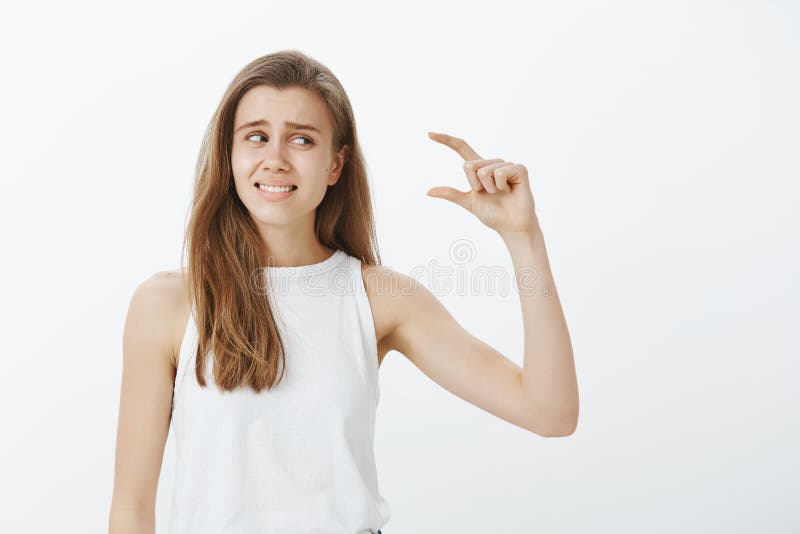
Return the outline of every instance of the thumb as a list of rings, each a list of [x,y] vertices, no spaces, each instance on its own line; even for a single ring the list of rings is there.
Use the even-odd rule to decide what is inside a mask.
[[[468,210],[471,203],[470,201],[468,192],[463,192],[454,188],[445,186],[440,186],[430,189],[427,193],[428,196],[445,199],[457,204]]]

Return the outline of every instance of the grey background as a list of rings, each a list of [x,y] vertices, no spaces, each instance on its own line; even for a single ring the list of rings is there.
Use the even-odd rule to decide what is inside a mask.
[[[230,79],[248,61],[271,51],[295,47],[326,63],[341,79],[352,101],[370,172],[384,263],[404,273],[425,271],[430,262],[457,267],[450,246],[467,241],[475,255],[461,269],[496,266],[512,276],[510,259],[499,237],[458,206],[424,195],[434,184],[468,188],[458,155],[426,138],[428,129],[463,137],[485,158],[499,157],[527,165],[552,267],[573,340],[581,400],[578,432],[566,438],[545,439],[497,419],[435,385],[397,352],[388,355],[381,370],[376,446],[381,491],[393,510],[383,534],[520,532],[541,533],[800,532],[798,444],[798,271],[799,11],[797,2],[411,2],[384,4],[309,1],[300,3],[12,3],[0,18],[2,185],[2,347],[0,402],[5,432],[0,444],[0,532],[105,532],[111,495],[125,313],[135,286],[158,270],[178,268],[195,161],[203,129]],[[482,289],[436,293],[464,327],[521,365],[522,327],[517,295]],[[174,443],[169,435],[156,508],[159,531],[167,526]]]

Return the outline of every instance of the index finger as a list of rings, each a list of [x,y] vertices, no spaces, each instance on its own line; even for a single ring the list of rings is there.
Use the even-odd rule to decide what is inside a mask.
[[[429,138],[444,145],[448,146],[454,150],[466,161],[479,159],[483,159],[467,142],[462,139],[446,134],[428,131]]]

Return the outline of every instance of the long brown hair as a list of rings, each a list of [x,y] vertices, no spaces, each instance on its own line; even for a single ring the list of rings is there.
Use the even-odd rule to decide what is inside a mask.
[[[343,251],[370,265],[380,264],[366,165],[358,142],[353,111],[344,88],[328,68],[298,50],[284,50],[259,57],[248,64],[232,79],[206,129],[196,167],[193,200],[182,248],[182,257],[189,257],[185,279],[199,334],[195,372],[199,384],[205,388],[206,355],[209,349],[213,352],[214,381],[221,390],[229,391],[245,385],[257,392],[280,383],[285,367],[285,353],[269,302],[264,293],[253,288],[252,275],[259,272],[267,265],[264,244],[250,215],[235,190],[231,161],[231,149],[235,110],[242,96],[252,87],[265,85],[276,88],[301,87],[313,91],[321,97],[330,112],[334,126],[332,148],[336,152],[345,145],[349,146],[339,180],[329,188],[315,211],[315,233],[320,243],[330,248]],[[262,282],[268,285],[268,276]]]

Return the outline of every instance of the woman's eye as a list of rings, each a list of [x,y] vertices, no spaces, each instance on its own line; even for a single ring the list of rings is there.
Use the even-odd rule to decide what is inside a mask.
[[[249,136],[245,139],[249,140],[254,137],[266,137],[260,134],[253,134]]]
[[[313,140],[307,137],[303,136],[295,138],[296,139],[302,139],[308,142],[301,144],[304,144],[309,145],[314,144]],[[266,139],[266,136],[265,136],[261,134],[252,134],[245,139],[249,140],[255,137],[261,137]]]

